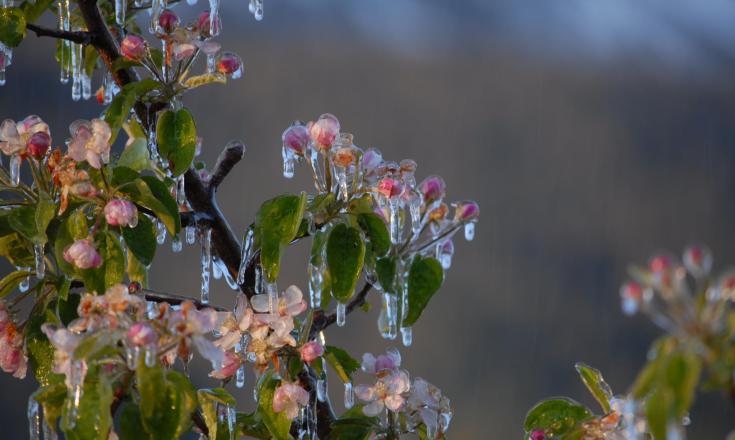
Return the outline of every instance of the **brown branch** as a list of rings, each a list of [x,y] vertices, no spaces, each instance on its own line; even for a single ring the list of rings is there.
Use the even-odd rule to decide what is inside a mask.
[[[230,141],[219,156],[214,167],[209,184],[209,188],[214,191],[216,191],[218,187],[236,164],[243,158],[245,151],[245,147],[241,141]]]
[[[326,314],[321,310],[314,312],[313,323],[310,331],[309,340],[315,338],[317,334],[336,322],[336,313]],[[365,304],[368,294],[373,286],[369,283],[365,283],[362,288],[352,300],[346,305],[346,313],[349,314],[355,309]]]
[[[26,23],[26,29],[34,32],[37,37],[49,37],[71,41],[78,44],[87,45],[91,44],[92,39],[92,35],[90,32],[82,31],[66,31],[55,29],[51,29],[38,26],[32,23]]]

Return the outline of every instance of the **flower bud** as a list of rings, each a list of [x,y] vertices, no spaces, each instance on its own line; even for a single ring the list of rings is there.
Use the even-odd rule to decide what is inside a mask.
[[[546,437],[544,431],[539,429],[536,429],[531,432],[529,436],[529,440],[545,440]]]
[[[479,206],[476,202],[472,201],[463,201],[455,204],[455,220],[460,221],[464,221],[472,219],[479,216]]]
[[[135,227],[137,224],[138,218],[137,213],[137,209],[132,202],[122,199],[113,199],[107,203],[104,209],[104,212],[107,223],[112,226],[119,226],[126,227],[124,226]]]
[[[27,150],[29,154],[33,157],[37,159],[41,159],[45,155],[49,148],[51,143],[51,138],[49,134],[42,131],[40,131],[33,134],[30,138],[27,143]]]
[[[301,359],[305,362],[310,363],[324,354],[324,348],[318,341],[314,340],[306,343],[300,349],[300,353]]]
[[[712,253],[707,247],[699,245],[690,245],[685,250],[683,256],[683,263],[687,270],[695,277],[702,277],[707,275],[710,271],[712,267],[713,261]]]
[[[289,148],[298,155],[303,155],[310,139],[308,130],[305,126],[297,122],[290,126],[283,132],[282,137],[283,146]]]
[[[217,61],[216,66],[217,71],[226,75],[230,75],[234,79],[240,78],[242,75],[242,61],[240,57],[236,54],[231,52],[223,52]]]
[[[419,184],[419,190],[422,194],[426,203],[430,203],[437,200],[442,199],[445,195],[446,185],[443,179],[439,176],[432,175],[426,178]]]
[[[66,261],[80,269],[98,268],[102,263],[102,259],[92,243],[91,239],[80,239],[65,248],[63,256]]]
[[[388,177],[381,180],[378,184],[377,189],[378,192],[389,198],[399,196],[403,191],[403,185],[399,180]]]
[[[337,118],[333,115],[327,113],[320,116],[316,122],[310,123],[309,127],[310,136],[318,148],[323,150],[329,148],[338,136],[340,129],[340,124]]]
[[[159,25],[165,33],[169,34],[173,32],[180,24],[180,20],[176,13],[175,13],[169,9],[164,9],[159,17]]]
[[[151,344],[156,341],[157,337],[155,330],[151,326],[151,325],[145,322],[138,322],[131,326],[127,334],[128,341],[135,346],[146,346]]]
[[[215,29],[214,31],[214,35],[210,35],[210,11],[203,11],[198,17],[197,23],[197,27],[202,36],[209,37],[219,34],[220,30],[220,22],[219,15],[215,16],[215,21],[214,25]]]
[[[235,354],[227,350],[224,354],[224,360],[220,369],[214,371],[209,374],[209,376],[218,379],[223,380],[235,375],[242,362],[241,358]]]
[[[383,162],[383,158],[381,152],[373,148],[370,148],[363,153],[362,163],[365,170],[369,172],[375,169]]]
[[[120,45],[120,51],[123,57],[132,61],[138,61],[142,60],[146,53],[147,49],[147,42],[141,37],[134,34],[128,34],[122,41]]]

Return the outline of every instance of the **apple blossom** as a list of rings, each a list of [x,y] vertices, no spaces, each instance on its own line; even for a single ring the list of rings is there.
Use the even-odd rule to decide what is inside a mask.
[[[318,358],[324,354],[324,348],[318,341],[314,340],[308,342],[302,346],[299,350],[301,359],[306,363],[310,363]]]
[[[48,125],[42,121],[40,117],[34,115],[30,115],[23,120],[16,123],[12,120],[8,119],[4,120],[0,125],[0,151],[9,156],[25,152],[31,138],[38,133],[45,133],[48,137],[48,144],[50,144],[50,133]]]
[[[446,185],[443,179],[438,176],[429,176],[422,181],[419,185],[419,191],[421,192],[426,203],[430,203],[442,199],[445,195],[446,189]]]
[[[38,131],[32,135],[29,139],[27,144],[27,148],[28,154],[37,159],[42,158],[46,153],[50,147],[51,143],[51,139],[50,135],[46,132],[42,131]]]
[[[125,59],[138,62],[144,58],[147,52],[147,42],[140,36],[133,34],[127,34],[120,44],[120,52]]]
[[[320,116],[318,120],[314,122],[310,122],[307,127],[309,130],[310,136],[316,148],[320,150],[328,150],[339,134],[340,128],[340,124],[338,119],[334,115],[326,113]]]
[[[282,135],[282,140],[284,148],[289,148],[296,154],[303,155],[307,148],[310,137],[307,128],[299,122],[297,122],[287,128]]]
[[[169,9],[165,9],[161,14],[158,19],[159,24],[165,33],[170,34],[178,27],[180,23],[180,19],[176,13]]]
[[[241,58],[237,54],[230,52],[223,52],[216,61],[216,70],[220,73],[227,75],[234,79],[239,79],[242,75],[242,69],[243,63]]]
[[[285,412],[286,417],[290,420],[294,419],[298,416],[300,408],[307,405],[309,402],[309,393],[300,386],[296,384],[286,382],[282,382],[276,389],[273,398],[273,411],[277,413]]]
[[[408,392],[410,388],[410,383],[408,373],[403,370],[398,370],[378,378],[376,382],[373,386],[359,385],[355,388],[355,395],[360,399],[368,403],[363,408],[364,414],[368,416],[375,416],[380,414],[384,408],[394,412],[400,411],[403,407],[406,401],[404,394]]]
[[[361,366],[362,371],[369,374],[376,375],[380,375],[393,372],[400,368],[401,362],[401,356],[399,350],[392,348],[387,350],[385,354],[381,354],[376,357],[370,353],[363,354]]]
[[[134,346],[145,346],[154,343],[157,339],[157,335],[155,331],[151,326],[151,325],[145,322],[139,322],[132,325],[128,331],[127,334],[128,341]]]
[[[79,162],[86,160],[91,166],[98,169],[101,168],[103,163],[109,163],[110,143],[112,133],[108,123],[100,119],[94,119],[90,121],[84,120],[77,120],[70,125],[70,131],[72,138],[68,144],[68,153],[71,158]]]
[[[209,376],[213,378],[223,380],[235,375],[238,369],[242,363],[242,359],[236,354],[232,352],[228,351],[224,353],[224,360],[221,368],[213,371],[209,373]]]
[[[138,222],[138,215],[136,206],[130,201],[122,199],[113,199],[108,202],[104,208],[104,212],[107,223],[112,226],[120,226],[124,227],[128,226],[134,228]]]
[[[80,269],[98,268],[102,263],[102,258],[94,246],[91,239],[78,239],[66,248],[63,253],[64,260]]]

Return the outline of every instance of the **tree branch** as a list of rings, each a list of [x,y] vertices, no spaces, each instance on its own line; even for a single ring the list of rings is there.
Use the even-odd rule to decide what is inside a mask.
[[[231,141],[224,149],[219,156],[214,166],[209,185],[210,190],[216,191],[218,187],[236,164],[243,158],[245,151],[245,146],[239,141]]]
[[[317,334],[336,322],[336,313],[326,314],[324,311],[320,310],[314,313],[313,321],[309,336],[309,340],[314,339]],[[355,309],[362,306],[366,302],[367,296],[373,286],[366,282],[354,298],[346,305],[346,313],[349,314]]]
[[[34,32],[37,37],[49,37],[71,41],[78,44],[87,45],[91,44],[92,40],[92,35],[90,32],[82,31],[66,31],[55,29],[51,29],[38,26],[32,23],[26,23],[26,29]]]

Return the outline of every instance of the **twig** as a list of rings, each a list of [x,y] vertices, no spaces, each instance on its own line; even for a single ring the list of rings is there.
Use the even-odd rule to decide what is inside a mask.
[[[309,338],[311,341],[317,334],[336,322],[336,313],[326,314],[322,310],[315,312]],[[357,294],[346,306],[346,314],[350,313],[355,309],[362,306],[366,302],[367,296],[373,286],[369,283],[365,283],[361,290]]]
[[[245,151],[245,147],[241,141],[233,141],[226,146],[219,156],[214,166],[209,185],[210,190],[214,190],[214,192],[236,164],[243,158]]]
[[[92,35],[90,32],[82,31],[66,31],[55,29],[51,29],[38,26],[32,23],[26,23],[26,29],[34,32],[37,37],[49,37],[71,41],[78,44],[87,45],[91,44],[92,40]]]

